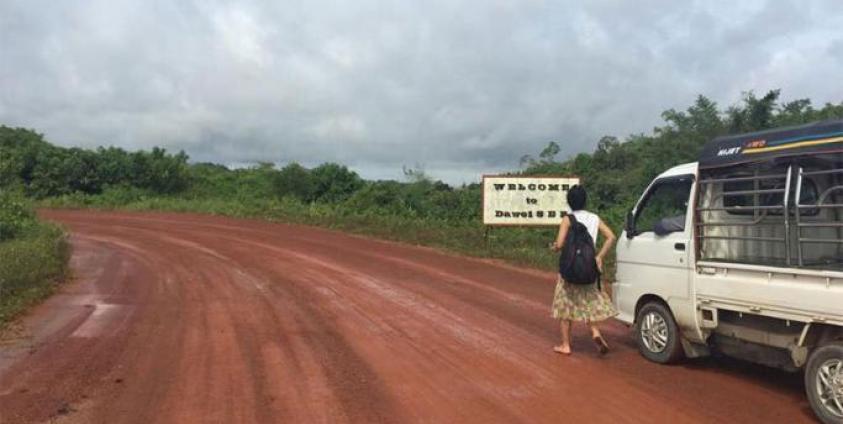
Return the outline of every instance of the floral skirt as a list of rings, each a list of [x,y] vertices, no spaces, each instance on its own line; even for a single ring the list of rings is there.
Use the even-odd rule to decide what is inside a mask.
[[[569,284],[560,278],[558,278],[552,306],[552,317],[557,319],[590,322],[602,321],[618,314],[607,295],[598,288],[597,284],[585,285],[579,285]]]

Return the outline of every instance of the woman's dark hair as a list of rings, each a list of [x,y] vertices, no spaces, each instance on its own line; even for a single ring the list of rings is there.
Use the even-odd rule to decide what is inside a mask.
[[[587,200],[587,194],[584,188],[579,185],[575,185],[570,188],[567,194],[567,202],[572,211],[581,210],[585,208]]]

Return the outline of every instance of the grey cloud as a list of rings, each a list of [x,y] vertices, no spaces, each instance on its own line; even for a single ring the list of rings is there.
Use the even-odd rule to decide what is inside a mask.
[[[442,1],[408,2],[312,0],[307,2],[109,1],[13,1],[0,3],[0,123],[37,128],[58,144],[90,146],[114,144],[133,149],[158,145],[187,151],[194,160],[238,164],[256,161],[344,162],[370,178],[399,178],[402,165],[422,164],[433,176],[456,182],[476,180],[480,174],[515,168],[521,154],[538,152],[549,140],[560,142],[565,155],[591,150],[600,136],[643,132],[658,124],[661,110],[686,107],[699,92],[725,105],[738,101],[741,91],[782,88],[785,97],[810,97],[818,103],[843,100],[843,87],[825,82],[838,79],[843,48],[843,11],[836,1],[677,2],[666,0],[647,2]]]

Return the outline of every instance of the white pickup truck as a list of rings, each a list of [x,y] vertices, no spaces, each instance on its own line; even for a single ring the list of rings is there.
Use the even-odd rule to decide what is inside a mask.
[[[619,319],[633,326],[639,350],[647,359],[661,363],[673,362],[683,357],[700,357],[714,351],[753,362],[794,371],[804,370],[806,394],[816,415],[825,423],[843,423],[843,120],[839,120],[714,139],[706,145],[698,162],[676,166],[655,178],[628,216],[625,229],[617,247],[617,280],[613,286],[613,301],[620,313]]]

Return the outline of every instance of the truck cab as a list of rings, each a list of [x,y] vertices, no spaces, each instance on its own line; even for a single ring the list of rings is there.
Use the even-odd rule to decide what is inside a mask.
[[[843,119],[714,139],[704,147],[698,162],[677,165],[660,174],[648,185],[627,217],[626,224],[617,246],[617,274],[611,294],[621,321],[631,324],[640,353],[652,362],[667,363],[716,352],[781,369],[804,372],[807,396],[815,413],[825,423],[843,423]]]
[[[696,324],[692,275],[695,268],[694,257],[691,253],[693,246],[693,215],[688,209],[694,194],[698,163],[688,163],[671,168],[654,179],[644,192],[635,208],[628,214],[626,226],[617,244],[617,277],[612,290],[614,303],[619,313],[618,319],[632,325],[644,304],[658,302],[677,315],[676,322],[681,324],[680,331],[685,341],[704,342]],[[665,341],[653,332],[650,342],[660,346]],[[671,228],[664,228],[667,223],[672,224]],[[694,352],[689,352],[693,356],[700,356]]]

